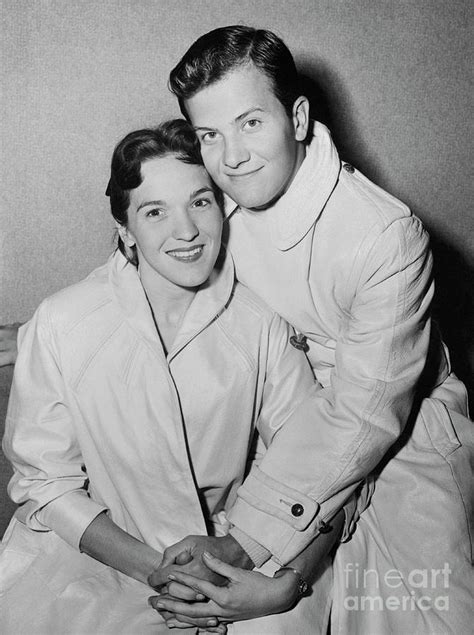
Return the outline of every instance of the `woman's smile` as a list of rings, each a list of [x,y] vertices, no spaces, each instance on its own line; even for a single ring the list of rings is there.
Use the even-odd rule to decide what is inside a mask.
[[[204,249],[204,245],[194,245],[196,246],[185,247],[167,251],[167,255],[177,260],[182,262],[189,263],[195,262],[201,258]]]

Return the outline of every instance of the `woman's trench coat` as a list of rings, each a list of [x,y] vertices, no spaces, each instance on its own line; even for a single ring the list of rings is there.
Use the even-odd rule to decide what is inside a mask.
[[[256,212],[244,211],[228,200],[227,243],[235,263],[237,278],[255,292],[307,338],[308,357],[323,389],[318,393],[313,414],[321,442],[315,444],[313,486],[305,491],[320,507],[315,521],[288,540],[288,524],[273,520],[264,505],[254,503],[259,481],[251,476],[242,487],[229,519],[284,562],[297,552],[366,475],[377,467],[372,504],[363,512],[352,538],[338,548],[334,567],[335,585],[332,634],[401,633],[464,633],[472,629],[474,501],[474,425],[467,417],[466,387],[451,373],[448,354],[431,322],[430,308],[433,292],[432,263],[426,231],[405,205],[379,188],[350,165],[342,163],[325,127],[315,122],[313,138],[304,161],[290,187],[272,209]],[[257,472],[276,477],[275,466],[264,457]]]
[[[160,551],[189,534],[226,533],[228,524],[224,516],[244,478],[248,454],[256,428],[277,459],[296,452],[300,438],[305,446],[314,423],[301,416],[301,410],[310,407],[319,389],[308,366],[289,342],[289,327],[250,292],[236,283],[230,259],[195,296],[169,354],[165,357],[136,269],[118,253],[83,281],[44,301],[29,324],[23,328],[9,405],[3,449],[15,468],[8,492],[20,506],[5,535],[0,556],[0,631],[6,635],[140,633],[168,632],[160,615],[146,604],[152,589],[78,552],[81,535],[96,515],[105,509],[120,527]],[[327,567],[315,592],[285,616],[274,616],[229,627],[240,633],[320,632],[327,621],[331,571]]]

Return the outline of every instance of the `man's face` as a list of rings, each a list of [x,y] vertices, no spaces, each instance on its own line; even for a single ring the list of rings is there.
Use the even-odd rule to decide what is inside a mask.
[[[305,152],[303,142],[308,126],[303,131],[297,116],[290,118],[281,103],[274,94],[271,82],[252,62],[231,71],[220,80],[201,90],[184,103],[200,141],[202,154],[206,168],[218,186],[238,204],[250,210],[263,210],[277,200],[288,188],[304,158]]]

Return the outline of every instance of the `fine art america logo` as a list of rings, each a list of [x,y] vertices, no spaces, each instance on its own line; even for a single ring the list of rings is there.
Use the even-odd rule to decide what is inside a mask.
[[[356,563],[347,563],[344,568],[344,582],[346,593],[344,600],[344,609],[351,611],[413,611],[417,610],[428,611],[433,609],[437,611],[449,611],[449,577],[452,572],[447,563],[440,569],[416,569],[403,573],[397,569],[389,569],[383,575],[374,569],[363,569]]]

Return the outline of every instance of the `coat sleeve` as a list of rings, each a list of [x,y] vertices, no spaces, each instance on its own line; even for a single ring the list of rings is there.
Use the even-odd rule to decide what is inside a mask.
[[[53,530],[73,547],[78,547],[83,532],[93,519],[106,508],[90,499],[85,489],[87,477],[71,415],[48,311],[48,301],[44,301],[31,321],[20,330],[19,352],[14,374],[7,414],[3,448],[5,454],[13,465],[14,473],[8,487],[11,498],[21,506],[16,515],[33,530],[42,531]]]
[[[238,499],[227,516],[233,525],[231,532],[249,554],[256,565],[260,566],[271,554],[278,563],[283,563],[282,555],[288,542],[294,542],[295,536],[304,541],[308,541],[317,534],[323,523],[319,503],[312,495],[312,488],[318,473],[316,466],[320,436],[315,410],[322,388],[316,381],[304,353],[291,345],[290,341],[293,331],[279,316],[275,315],[270,326],[266,349],[268,353],[267,358],[261,362],[261,371],[265,376],[261,408],[257,422],[258,431],[267,449],[259,457],[258,466],[254,463],[248,476],[238,492]],[[353,490],[347,490],[339,494],[339,508],[346,502]]]
[[[291,417],[274,437],[258,468],[253,469],[239,491],[239,496],[229,517],[236,526],[268,549],[279,563],[287,563],[303,549],[342,506],[363,479],[369,475],[402,432],[413,406],[416,388],[425,367],[430,339],[429,309],[432,297],[431,257],[427,236],[417,218],[410,217],[396,220],[367,244],[358,267],[354,265],[348,274],[353,284],[353,298],[339,334],[330,385],[312,394],[293,410]],[[289,390],[283,383],[279,390]]]

